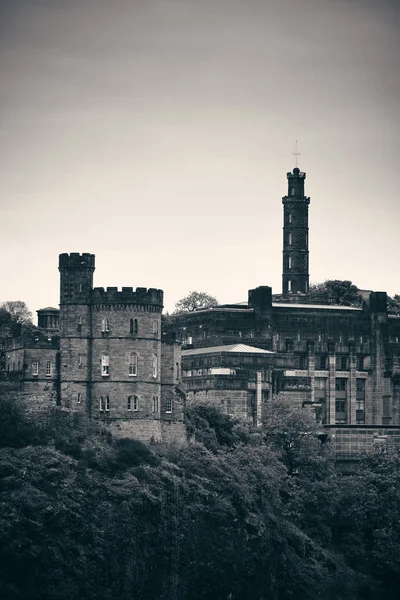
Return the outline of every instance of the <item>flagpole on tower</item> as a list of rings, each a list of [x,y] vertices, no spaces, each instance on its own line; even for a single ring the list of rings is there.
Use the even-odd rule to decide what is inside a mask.
[[[299,157],[301,153],[299,152],[298,151],[298,143],[296,139],[295,144],[295,148],[293,153],[292,151],[292,154],[295,159],[295,163],[296,169],[298,166],[298,157]]]

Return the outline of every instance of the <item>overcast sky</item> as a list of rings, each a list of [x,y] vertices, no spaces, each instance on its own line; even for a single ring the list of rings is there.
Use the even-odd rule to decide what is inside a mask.
[[[32,310],[59,303],[58,253],[75,251],[96,253],[95,286],[162,287],[168,311],[191,290],[207,291],[224,303],[246,300],[248,288],[270,284],[275,292],[281,292],[282,252],[282,197],[287,191],[286,173],[294,167],[293,148],[297,138],[301,154],[298,167],[307,172],[306,192],[310,197],[310,273],[313,283],[329,279],[350,279],[361,288],[399,293],[400,151],[400,0],[0,0],[0,301],[24,299]]]

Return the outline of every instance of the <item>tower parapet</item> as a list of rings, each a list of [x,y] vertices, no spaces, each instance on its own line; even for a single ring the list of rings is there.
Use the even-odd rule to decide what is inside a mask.
[[[120,290],[116,287],[108,287],[105,289],[101,287],[93,288],[91,303],[94,305],[100,305],[111,304],[152,306],[156,312],[161,311],[163,307],[163,290],[152,288],[146,288],[138,287],[134,292],[132,287],[124,287]]]

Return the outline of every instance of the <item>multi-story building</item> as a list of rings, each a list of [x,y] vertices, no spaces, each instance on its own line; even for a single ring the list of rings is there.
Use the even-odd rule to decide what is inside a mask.
[[[60,284],[60,310],[49,308],[38,311],[39,329],[27,336],[5,340],[6,371],[21,381],[25,392],[41,394],[51,390],[52,395],[49,399],[68,409],[86,413],[92,418],[102,420],[115,434],[146,439],[176,441],[185,439],[184,416],[185,395],[180,388],[180,344],[161,342],[161,315],[163,307],[163,291],[158,289],[123,287],[121,291],[113,287],[93,289],[93,276],[95,268],[95,255],[72,253],[59,255]]]
[[[171,328],[183,345],[183,382],[190,402],[202,398],[220,404],[222,408],[251,422],[255,419],[254,405],[251,400],[257,377],[264,387],[264,403],[258,404],[262,416],[266,398],[272,399],[278,395],[290,396],[293,400],[313,407],[322,424],[328,429],[339,453],[344,454],[375,440],[400,440],[400,317],[388,314],[386,292],[365,293],[363,307],[356,307],[311,303],[309,298],[308,217],[309,198],[304,195],[305,174],[296,169],[287,174],[289,192],[283,198],[283,250],[282,293],[273,296],[270,286],[262,286],[248,292],[248,302],[224,305],[173,316]],[[244,353],[238,355],[235,362],[226,363],[226,373],[213,372],[212,364],[200,364],[206,357],[229,356],[231,348],[238,344],[252,346],[254,352],[265,350],[271,352],[268,365],[248,371],[249,357]],[[231,405],[226,402],[229,395]]]

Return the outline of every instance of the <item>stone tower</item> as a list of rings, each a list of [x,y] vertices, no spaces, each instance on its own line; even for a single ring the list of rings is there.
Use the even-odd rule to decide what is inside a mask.
[[[60,254],[59,259],[60,283],[60,395],[64,406],[91,413],[91,341],[92,333],[91,298],[93,286],[93,276],[95,268],[95,255],[86,253],[72,253],[70,254]]]
[[[293,173],[287,173],[288,185],[288,194],[282,198],[284,210],[283,233],[283,260],[282,295],[299,294],[304,294],[308,293],[309,287],[309,263],[308,240],[308,207],[310,202],[310,198],[304,195],[304,183],[307,173],[301,172],[297,167],[293,169]]]

